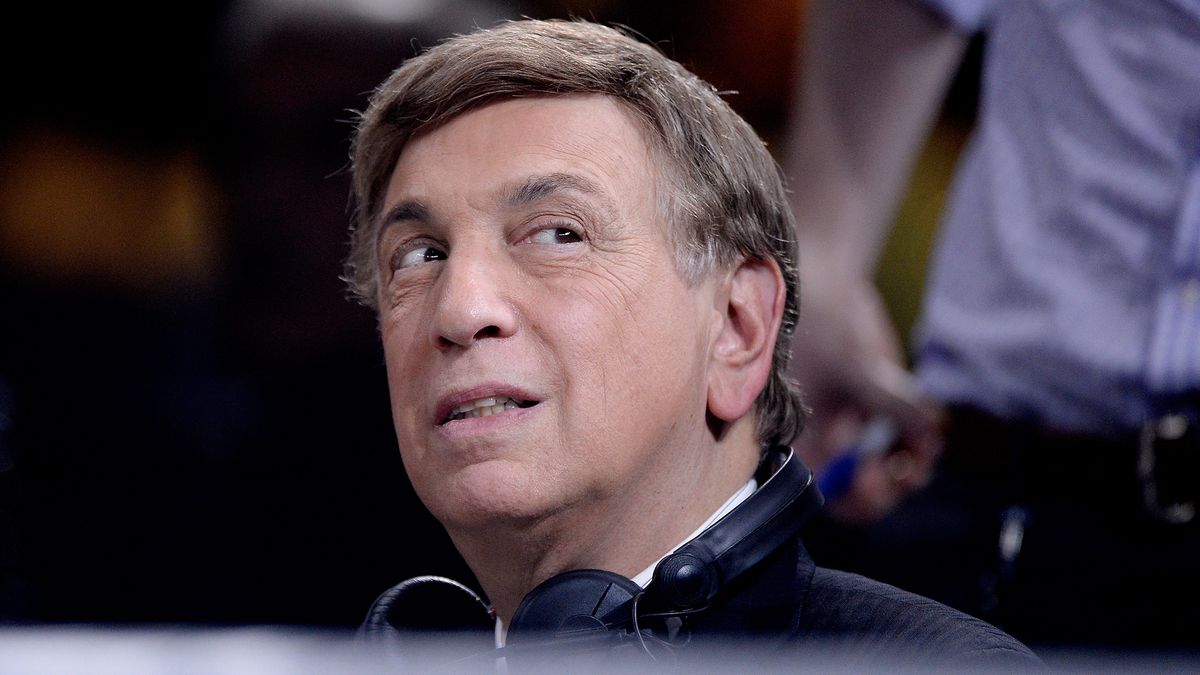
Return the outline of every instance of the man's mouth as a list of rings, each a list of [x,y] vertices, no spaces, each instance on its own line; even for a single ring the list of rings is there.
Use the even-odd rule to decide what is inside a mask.
[[[440,423],[444,425],[449,422],[458,420],[490,416],[515,408],[527,408],[537,404],[537,401],[516,399],[504,396],[487,397],[468,402],[453,409]]]

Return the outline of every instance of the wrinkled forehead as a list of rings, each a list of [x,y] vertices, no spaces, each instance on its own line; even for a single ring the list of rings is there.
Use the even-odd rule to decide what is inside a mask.
[[[495,97],[412,129],[391,153],[383,187],[375,203],[371,220],[376,235],[388,221],[397,193],[412,177],[411,164],[430,161],[429,145],[452,146],[456,152],[474,153],[482,166],[499,156],[516,156],[522,147],[559,145],[559,149],[570,150],[573,144],[581,152],[557,172],[562,180],[536,181],[524,187],[527,193],[570,183],[571,163],[584,168],[602,155],[623,152],[628,158],[617,167],[623,177],[637,176],[646,180],[645,188],[654,196],[654,205],[662,223],[673,223],[674,195],[681,189],[676,163],[667,152],[661,133],[646,114],[629,102],[609,95],[584,93],[517,97]],[[616,141],[596,142],[594,123],[598,118],[612,117],[615,111],[632,133],[623,135],[621,140],[630,139],[617,147]],[[515,137],[518,141],[505,148],[497,148],[496,138],[514,138],[512,134],[505,136],[500,125],[522,125],[526,119],[538,120],[536,125],[524,124],[527,133]],[[487,126],[463,124],[464,118],[477,118],[482,116],[498,121]],[[495,115],[497,110],[511,111],[516,107],[517,115]],[[613,197],[630,198],[630,193]],[[569,116],[558,113],[570,110]]]

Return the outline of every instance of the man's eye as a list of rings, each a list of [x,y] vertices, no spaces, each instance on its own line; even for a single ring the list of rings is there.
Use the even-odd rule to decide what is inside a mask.
[[[411,267],[425,263],[447,259],[447,254],[443,251],[433,246],[421,246],[405,253],[396,260],[394,267],[397,269]]]
[[[581,242],[583,238],[572,229],[565,227],[550,227],[541,229],[529,236],[527,240],[531,243],[544,244],[567,244]]]

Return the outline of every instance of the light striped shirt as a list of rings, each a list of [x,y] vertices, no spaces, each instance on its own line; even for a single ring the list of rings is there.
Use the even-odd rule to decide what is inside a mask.
[[[1112,431],[1134,428],[1176,396],[1190,392],[1200,399],[1200,0],[922,0],[965,31],[986,31],[979,120],[958,171],[940,234],[917,336],[919,379],[929,392],[945,402],[972,404],[1008,418],[1034,421],[1069,430]]]

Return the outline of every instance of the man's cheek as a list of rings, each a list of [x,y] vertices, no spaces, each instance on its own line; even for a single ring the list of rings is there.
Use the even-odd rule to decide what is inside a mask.
[[[638,255],[625,252],[608,256],[598,256],[585,264],[546,282],[552,294],[572,296],[583,302],[605,308],[613,317],[630,313],[654,284],[651,277],[654,261],[650,255]]]

